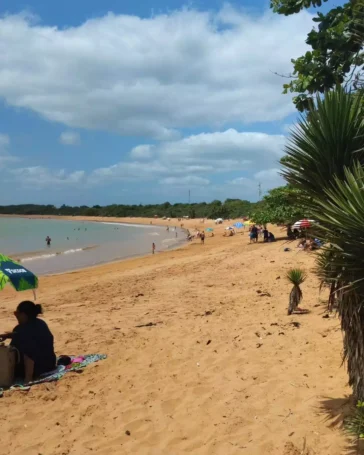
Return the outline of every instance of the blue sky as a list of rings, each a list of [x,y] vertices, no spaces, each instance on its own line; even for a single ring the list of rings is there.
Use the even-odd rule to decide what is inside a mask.
[[[312,12],[306,12],[287,18],[270,13],[267,1],[247,1],[227,4],[219,1],[185,3],[177,0],[151,0],[140,2],[108,0],[104,1],[66,0],[62,2],[2,0],[0,6],[0,177],[1,204],[21,203],[88,204],[178,202],[186,201],[189,188],[195,201],[237,197],[256,200],[260,181],[264,191],[280,184],[278,160],[282,154],[289,127],[297,118],[290,97],[281,94],[282,80],[272,72],[288,73],[291,68],[290,59],[306,52],[305,37],[312,26]]]

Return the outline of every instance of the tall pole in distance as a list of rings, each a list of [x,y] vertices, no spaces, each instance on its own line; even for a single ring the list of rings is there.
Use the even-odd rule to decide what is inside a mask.
[[[190,200],[191,195],[191,191],[189,189],[189,195],[188,202],[190,205],[191,198]]]
[[[259,182],[258,186],[258,190],[259,200],[261,200],[262,192],[261,187],[261,183]]]

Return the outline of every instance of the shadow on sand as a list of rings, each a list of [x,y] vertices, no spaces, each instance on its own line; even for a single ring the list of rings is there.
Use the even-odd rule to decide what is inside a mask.
[[[345,433],[344,421],[353,414],[356,402],[352,395],[342,398],[324,398],[320,404],[320,411],[325,417],[325,421],[329,423],[329,428],[338,428]],[[347,437],[347,445],[344,453],[347,455],[364,455],[364,440],[356,440],[353,436],[348,434]]]

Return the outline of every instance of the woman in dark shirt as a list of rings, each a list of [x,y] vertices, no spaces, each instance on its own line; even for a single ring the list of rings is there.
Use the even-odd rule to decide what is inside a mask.
[[[20,355],[20,361],[15,372],[15,376],[24,378],[25,383],[30,382],[42,374],[53,370],[56,366],[56,356],[54,350],[54,340],[53,336],[45,322],[37,317],[42,311],[41,305],[28,301],[23,301],[18,306],[14,314],[18,320],[18,324],[11,333],[0,335],[0,338],[4,339],[11,338],[10,344],[18,350]]]

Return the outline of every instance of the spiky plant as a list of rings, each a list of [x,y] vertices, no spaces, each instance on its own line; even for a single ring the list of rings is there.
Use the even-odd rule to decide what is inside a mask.
[[[305,203],[309,204],[312,215],[319,223],[319,231],[316,235],[324,241],[326,246],[319,255],[317,262],[317,272],[321,282],[329,286],[335,295],[344,335],[344,357],[347,361],[349,381],[358,400],[364,400],[364,215],[364,192],[363,188],[364,176],[364,126],[363,97],[360,93],[355,96],[339,88],[326,94],[324,98],[317,98],[315,107],[308,118],[302,118],[292,136],[286,151],[289,157],[285,166],[284,174],[287,180],[292,186],[300,189],[306,196]]]
[[[306,279],[306,275],[304,271],[300,269],[292,269],[288,271],[287,276],[288,281],[293,285],[293,287],[290,293],[289,300],[288,311],[288,315],[291,315],[297,308],[302,299],[303,295],[300,286]]]

